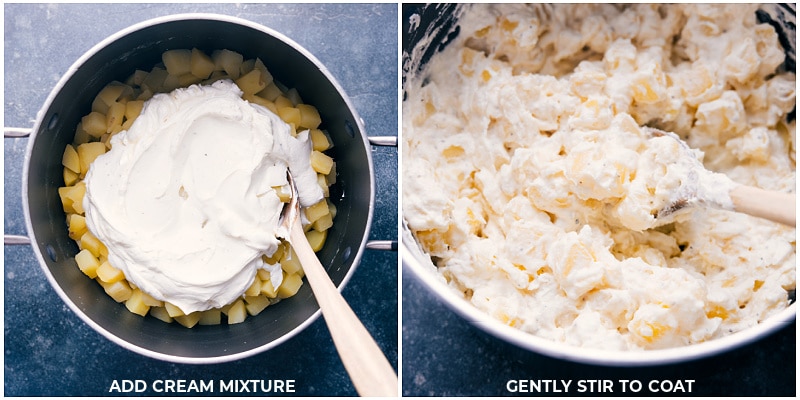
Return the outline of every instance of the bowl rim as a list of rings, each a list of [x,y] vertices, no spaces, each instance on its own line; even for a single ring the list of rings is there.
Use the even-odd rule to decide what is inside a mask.
[[[579,347],[557,342],[528,333],[501,323],[471,304],[445,283],[441,276],[436,275],[431,262],[420,259],[426,256],[417,246],[408,228],[404,226],[400,252],[404,270],[407,268],[427,289],[451,310],[474,326],[499,339],[526,350],[562,360],[601,366],[629,367],[638,366],[660,366],[704,358],[731,351],[761,339],[793,322],[796,318],[796,301],[785,309],[752,327],[717,339],[688,346],[654,350],[634,351],[614,351]]]
[[[316,311],[300,324],[276,339],[262,345],[244,351],[216,356],[196,357],[165,354],[136,345],[117,336],[87,316],[68,295],[62,288],[49,269],[39,245],[32,222],[29,198],[29,178],[33,148],[40,130],[46,126],[45,115],[58,95],[65,85],[83,64],[100,51],[127,35],[161,24],[193,20],[215,21],[247,27],[273,37],[286,44],[315,65],[341,96],[352,116],[364,148],[369,172],[369,207],[363,212],[367,212],[364,231],[360,245],[356,250],[349,268],[337,288],[341,292],[349,281],[360,263],[369,235],[373,219],[375,204],[375,188],[374,167],[364,123],[351,100],[341,85],[320,60],[299,44],[285,35],[262,24],[238,17],[214,13],[177,13],[147,19],[133,24],[110,35],[87,50],[66,70],[50,92],[38,112],[29,136],[23,163],[21,197],[27,235],[36,258],[50,285],[71,311],[94,330],[112,342],[135,353],[162,361],[186,364],[208,364],[223,363],[243,359],[276,347],[292,338],[317,320],[322,313],[318,306]]]

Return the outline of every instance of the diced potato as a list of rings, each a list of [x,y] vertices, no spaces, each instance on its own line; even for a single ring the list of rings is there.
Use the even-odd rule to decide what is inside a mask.
[[[268,109],[275,114],[277,114],[277,108],[273,102],[266,99],[257,95],[251,95],[245,94],[241,97],[249,102],[262,106]]]
[[[253,95],[261,91],[266,87],[266,83],[262,77],[260,70],[255,70],[255,69],[238,78],[235,82],[240,89],[247,95]]]
[[[294,108],[294,106],[291,101],[291,100],[286,97],[282,95],[277,96],[273,101],[278,109],[285,108]]]
[[[313,251],[317,252],[317,251],[321,250],[325,242],[327,234],[327,230],[319,231],[315,229],[306,232],[306,237]]]
[[[331,142],[327,134],[321,130],[312,128],[310,131],[310,138],[312,142],[313,150],[318,151],[323,151],[328,150],[331,146]]]
[[[323,200],[309,207],[305,208],[305,212],[306,218],[310,223],[314,222],[325,215],[328,215],[330,211],[327,201]]]
[[[239,299],[234,302],[228,311],[227,316],[228,324],[235,324],[243,322],[247,318],[247,313],[245,305],[243,299]]]
[[[202,79],[206,79],[210,76],[214,69],[214,61],[207,55],[203,52],[195,48],[191,50],[191,59],[190,61],[191,65],[190,69],[190,73],[198,78]]]
[[[337,210],[335,204],[329,202],[329,207],[332,220],[336,218]]]
[[[152,316],[162,321],[168,323],[172,323],[173,319],[168,313],[165,308],[166,307],[151,307],[149,313]]]
[[[282,120],[288,124],[293,124],[298,127],[301,117],[300,110],[294,107],[278,107],[278,115]]]
[[[306,104],[299,104],[295,107],[299,109],[301,115],[300,126],[310,129],[314,129],[318,127],[321,123],[321,119],[320,115],[318,111],[314,106]]]
[[[273,265],[279,262],[283,258],[287,248],[286,242],[281,242],[278,246],[275,252],[270,256],[266,256],[263,258],[266,263]]]
[[[289,247],[288,251],[285,252],[284,256],[281,260],[281,266],[287,275],[296,273],[302,269],[302,267],[296,254],[293,248]]]
[[[267,297],[268,298],[276,298],[277,296],[277,291],[274,287],[271,281],[272,280],[266,279],[268,280],[263,280],[261,286],[261,293]]]
[[[292,88],[286,91],[286,97],[291,101],[293,106],[297,106],[299,104],[303,103],[302,99],[299,94],[299,93],[296,88]]]
[[[176,317],[185,315],[185,313],[178,307],[168,302],[164,302],[164,306],[169,316],[174,318]]]
[[[112,106],[122,95],[126,85],[124,85],[118,82],[112,82],[104,87],[98,94],[96,98],[104,103],[108,107]]]
[[[128,120],[133,120],[139,116],[143,108],[144,102],[143,100],[133,100],[126,103],[125,116]]]
[[[336,183],[336,162],[334,162],[331,168],[331,170],[326,176],[326,182],[328,186],[332,185]]]
[[[255,66],[255,59],[246,59],[248,60],[244,60],[240,66],[240,76],[243,76],[250,72],[254,70]]]
[[[67,218],[68,230],[70,238],[74,240],[80,240],[81,236],[88,231],[88,230],[84,216],[77,214],[69,214]]]
[[[100,265],[99,260],[88,250],[84,249],[77,253],[75,257],[75,260],[79,268],[84,274],[93,279],[97,277],[97,270]]]
[[[79,157],[80,172],[82,177],[84,177],[92,162],[99,156],[105,153],[107,150],[106,146],[101,142],[90,142],[79,145],[76,150]]]
[[[288,203],[291,199],[291,195],[290,191],[287,187],[279,186],[275,186],[277,187],[273,187],[280,201],[284,203]]]
[[[200,317],[198,323],[201,325],[219,325],[221,322],[221,311],[218,309],[211,309],[204,311],[200,312]]]
[[[323,195],[326,199],[330,196],[329,185],[327,177],[327,175],[321,174],[317,174],[317,182],[318,186],[322,189]]]
[[[219,70],[223,70],[234,80],[239,78],[241,70],[241,65],[243,61],[243,56],[240,54],[231,50],[223,49],[212,53],[212,58],[215,64],[215,69]]]
[[[265,82],[265,86],[272,84],[274,79],[272,75],[265,65],[259,58],[255,58],[254,69],[261,71],[262,78]]]
[[[150,306],[147,306],[143,301],[143,292],[138,289],[134,289],[130,297],[125,301],[125,305],[128,310],[133,313],[141,316],[145,316],[149,310]]]
[[[76,132],[73,141],[73,145],[79,145],[84,143],[89,142],[91,137],[87,131],[83,127],[83,123],[79,122],[76,128]]]
[[[199,321],[201,317],[201,312],[194,312],[187,315],[180,316],[174,317],[174,320],[183,326],[187,328],[191,328],[195,326]]]
[[[133,289],[132,289],[127,281],[123,280],[112,283],[106,283],[98,280],[99,284],[103,287],[106,293],[117,302],[120,303],[129,300],[133,293]]]
[[[245,292],[244,294],[247,296],[257,296],[260,292],[261,281],[258,279],[254,279],[250,286]]]
[[[141,86],[147,77],[148,76],[148,72],[141,70],[136,70],[130,77],[128,81],[126,82],[128,85],[132,85]]]
[[[266,86],[261,92],[257,93],[259,96],[274,102],[278,97],[282,95],[282,90],[273,82],[269,82]],[[290,101],[289,104],[290,106]]]
[[[106,133],[106,128],[107,124],[105,115],[96,111],[94,111],[81,118],[81,123],[83,128],[89,135],[93,137],[98,138],[104,133]]]
[[[121,270],[114,267],[107,262],[109,261],[104,261],[97,269],[97,278],[107,283],[113,283],[125,279],[124,273]]]
[[[101,256],[106,257],[108,256],[108,251],[105,245],[88,230],[80,237],[80,245],[82,249],[86,249],[90,251],[96,257],[100,258]]]
[[[84,214],[82,202],[85,192],[85,182],[80,181],[73,186],[59,187],[58,189],[59,197],[60,195],[63,208],[66,213]]]
[[[193,84],[198,83],[202,81],[202,79],[196,77],[190,73],[186,73],[182,75],[175,75],[169,74],[165,79],[162,86],[162,91],[167,92],[180,88],[187,87]]]
[[[191,72],[192,51],[187,49],[172,49],[174,50],[169,50],[162,53],[162,60],[167,71],[170,75],[179,76]]]
[[[298,291],[302,285],[302,277],[298,274],[287,274],[284,278],[282,283],[278,289],[277,293],[280,298],[284,299],[295,295]]]
[[[66,186],[71,186],[75,184],[79,179],[80,177],[78,173],[74,172],[67,168],[63,168],[63,178]]]
[[[254,296],[245,296],[245,307],[248,313],[252,316],[258,315],[262,311],[270,304],[269,300],[266,296],[262,295],[258,295]]]
[[[154,67],[150,72],[147,77],[142,84],[143,94],[145,89],[149,90],[150,93],[157,93],[160,91],[164,81],[168,75],[168,73],[165,69]],[[143,100],[140,94],[139,99]]]
[[[333,159],[329,156],[319,151],[313,150],[311,154],[310,160],[312,168],[317,172],[323,174],[327,175],[331,170],[333,163]]]
[[[107,114],[106,115],[106,133],[110,133],[116,129],[120,129],[124,119],[126,109],[126,105],[122,103],[115,102],[110,106]]]
[[[147,293],[143,292],[142,293],[142,302],[146,305],[150,306],[151,307],[162,307],[164,306],[164,302],[160,300],[156,299]]]
[[[79,157],[75,147],[70,144],[69,143],[66,147],[62,157],[62,165],[72,171],[76,173],[80,173],[80,168]]]
[[[332,214],[328,213],[315,221],[312,225],[313,229],[320,232],[327,232],[327,230],[333,226],[333,221]]]

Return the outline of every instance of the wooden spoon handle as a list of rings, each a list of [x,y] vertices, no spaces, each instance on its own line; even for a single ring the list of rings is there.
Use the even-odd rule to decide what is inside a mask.
[[[730,197],[733,202],[735,211],[781,223],[792,227],[796,227],[796,194],[770,191],[755,187],[743,185],[739,185],[730,191]]]
[[[300,261],[310,285],[319,305],[340,357],[359,395],[373,397],[398,397],[398,378],[391,365],[375,341],[355,314],[332,282],[307,241],[300,222],[295,220],[290,233],[290,241]]]

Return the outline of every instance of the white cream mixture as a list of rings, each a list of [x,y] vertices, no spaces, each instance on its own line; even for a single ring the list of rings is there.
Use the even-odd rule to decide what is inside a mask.
[[[620,350],[669,348],[707,341],[750,327],[788,306],[787,291],[796,288],[796,229],[729,211],[702,208],[678,215],[664,227],[653,216],[693,183],[711,191],[700,196],[730,209],[728,191],[738,183],[787,192],[795,191],[795,123],[785,117],[795,107],[795,75],[778,70],[785,57],[772,26],[755,22],[756,5],[653,5],[649,4],[513,5],[471,5],[459,20],[460,34],[418,74],[407,77],[403,107],[402,211],[407,225],[448,284],[478,308],[509,325],[552,340],[580,346]],[[646,125],[677,133],[693,150],[687,153],[674,138],[652,136]],[[689,172],[700,163],[713,173],[697,176],[694,183]]]
[[[252,282],[258,268],[270,268],[260,257],[275,253],[279,242],[276,236],[282,205],[274,188],[287,184],[287,168],[291,171],[298,187],[301,205],[311,205],[324,198],[310,164],[311,144],[306,131],[293,138],[287,124],[267,109],[244,101],[237,86],[232,81],[219,81],[210,86],[193,86],[158,95],[146,102],[142,112],[130,129],[112,138],[112,149],[95,160],[85,178],[87,189],[84,204],[88,228],[108,247],[110,263],[124,272],[127,279],[155,298],[169,302],[188,313],[224,306],[239,298]],[[280,283],[280,265],[271,268],[271,276]]]

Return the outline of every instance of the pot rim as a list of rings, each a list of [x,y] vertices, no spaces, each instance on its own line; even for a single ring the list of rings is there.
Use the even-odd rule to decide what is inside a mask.
[[[784,327],[796,319],[796,301],[785,309],[757,325],[718,339],[682,347],[655,350],[637,351],[614,351],[577,347],[539,337],[501,323],[472,305],[443,282],[442,278],[434,273],[432,263],[423,259],[425,257],[420,248],[416,247],[416,241],[404,224],[402,236],[401,257],[404,268],[408,268],[423,285],[450,309],[474,326],[499,339],[526,350],[545,355],[557,359],[593,365],[625,367],[640,366],[658,366],[704,358],[730,351],[759,340]]]
[[[131,343],[115,335],[87,316],[70,298],[62,288],[49,269],[36,237],[32,222],[29,200],[28,179],[34,144],[40,130],[48,124],[43,118],[62,89],[84,63],[100,51],[121,38],[138,31],[162,24],[191,20],[202,20],[217,21],[247,27],[273,37],[288,45],[314,64],[340,95],[352,115],[364,147],[370,181],[369,202],[365,227],[361,242],[354,256],[350,267],[337,288],[341,293],[360,263],[369,235],[372,224],[375,204],[375,188],[374,167],[364,123],[353,104],[341,85],[320,60],[299,44],[285,35],[261,24],[241,18],[223,14],[209,13],[180,13],[151,18],[131,25],[112,34],[93,46],[79,57],[67,70],[52,89],[36,116],[35,122],[29,136],[23,164],[21,196],[27,234],[38,262],[51,286],[66,305],[84,322],[101,335],[120,346],[135,353],[162,361],[189,364],[208,364],[234,361],[267,351],[283,343],[302,331],[318,319],[322,312],[319,308],[303,322],[278,338],[260,346],[240,352],[218,356],[204,357],[193,357],[164,354]]]

